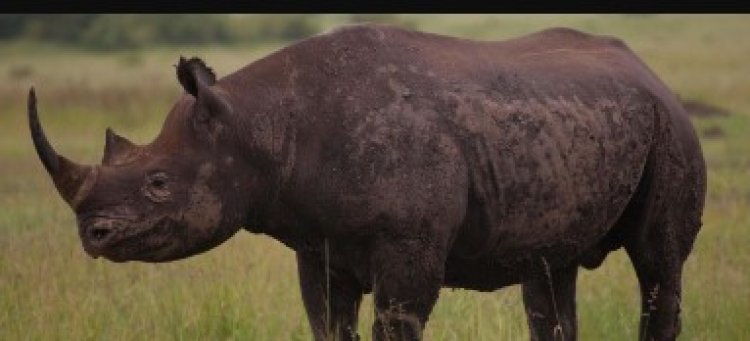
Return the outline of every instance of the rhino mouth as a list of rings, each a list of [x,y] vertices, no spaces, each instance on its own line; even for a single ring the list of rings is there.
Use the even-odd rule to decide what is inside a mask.
[[[101,256],[113,262],[123,262],[131,260],[150,260],[156,258],[167,249],[171,249],[174,242],[171,237],[174,225],[172,220],[165,217],[161,218],[150,224],[137,224],[131,219],[119,217],[115,218],[111,217],[93,216],[82,220],[80,231],[83,247],[87,254],[95,259]],[[148,226],[148,228],[141,227]]]

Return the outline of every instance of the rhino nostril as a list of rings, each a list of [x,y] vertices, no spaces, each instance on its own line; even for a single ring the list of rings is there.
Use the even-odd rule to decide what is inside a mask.
[[[102,227],[94,227],[89,229],[88,234],[90,240],[97,242],[99,242],[105,239],[110,235],[112,231],[110,228]]]

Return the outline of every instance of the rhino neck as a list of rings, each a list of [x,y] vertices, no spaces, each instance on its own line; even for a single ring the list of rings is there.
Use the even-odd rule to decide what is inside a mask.
[[[315,250],[320,244],[323,238],[319,228],[315,224],[301,218],[296,209],[282,200],[277,200],[274,204],[270,206],[266,212],[262,217],[256,215],[256,220],[247,223],[245,229],[252,233],[268,235],[295,251]]]
[[[291,188],[307,186],[306,182],[296,180],[316,165],[316,137],[320,134],[316,122],[326,115],[320,112],[322,95],[329,91],[328,85],[332,83],[331,76],[312,66],[317,65],[307,49],[292,45],[256,61],[242,69],[219,80],[218,84],[231,96],[235,106],[237,136],[243,155],[255,155],[267,162],[268,194],[262,209],[252,216],[247,229],[254,232],[267,234],[290,246],[295,245],[300,233],[307,233],[301,229],[309,230],[309,225],[287,217],[302,215],[298,206],[293,200],[285,201]]]
[[[258,178],[253,185],[255,194],[251,201],[245,226],[250,232],[267,234],[283,242],[281,234],[289,234],[280,230],[288,225],[286,221],[282,225],[279,221],[282,194],[289,183],[296,163],[297,147],[297,126],[294,120],[294,112],[286,109],[269,107],[258,109],[250,107],[241,117],[235,129],[241,130],[235,135],[239,137],[239,154],[244,158],[245,163],[258,172]]]

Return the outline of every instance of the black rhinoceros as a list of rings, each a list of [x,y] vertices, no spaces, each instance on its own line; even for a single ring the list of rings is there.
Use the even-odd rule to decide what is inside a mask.
[[[177,77],[186,92],[172,108],[159,135],[150,145],[136,145],[108,130],[102,165],[79,165],[57,154],[46,139],[38,121],[33,88],[29,98],[29,121],[37,152],[60,193],[76,213],[83,246],[89,254],[113,260],[168,261],[200,253],[223,242],[243,227],[251,232],[267,234],[296,251],[303,299],[316,340],[356,338],[356,322],[362,295],[373,291],[377,314],[373,332],[375,338],[419,339],[442,286],[489,291],[520,282],[532,339],[576,338],[575,286],[577,267],[596,268],[610,251],[624,247],[632,261],[641,286],[643,305],[641,338],[668,340],[678,335],[682,268],[700,228],[706,185],[705,165],[696,135],[678,99],[621,40],[557,28],[506,41],[473,41],[370,24],[350,26],[295,43],[220,79],[199,58],[178,61]]]

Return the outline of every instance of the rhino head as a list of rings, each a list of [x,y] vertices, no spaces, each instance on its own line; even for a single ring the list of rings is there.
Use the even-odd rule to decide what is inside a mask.
[[[29,90],[28,115],[32,138],[38,155],[60,194],[76,214],[79,234],[85,251],[93,257],[102,256],[113,261],[137,260],[151,262],[175,260],[205,251],[227,240],[247,222],[247,213],[253,205],[253,193],[259,196],[262,172],[240,152],[237,141],[239,128],[229,122],[236,116],[231,97],[218,86],[214,73],[199,59],[180,59],[177,68],[177,78],[187,93],[172,109],[156,139],[148,145],[135,145],[107,128],[104,154],[101,165],[80,165],[56,153],[44,134],[38,119],[34,89]]]

